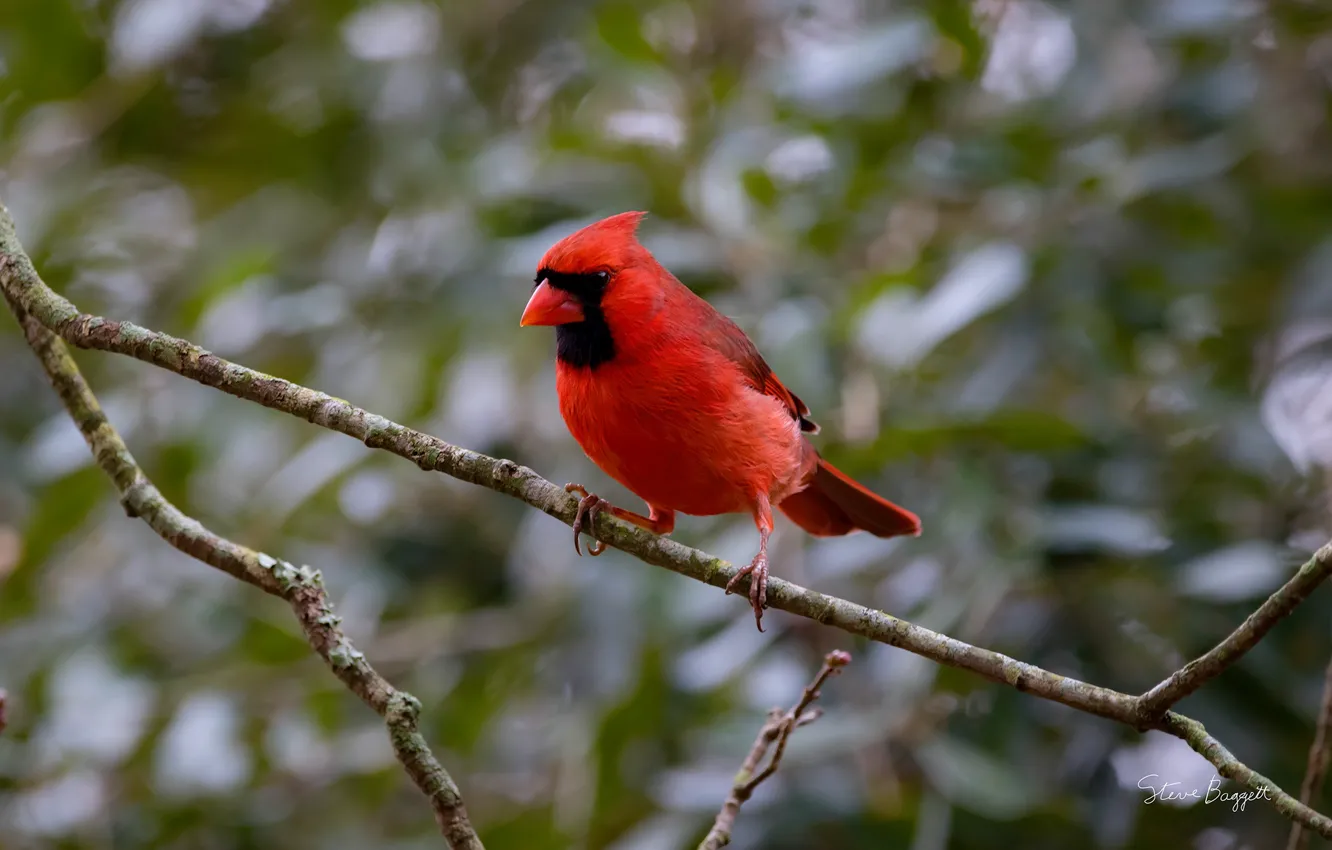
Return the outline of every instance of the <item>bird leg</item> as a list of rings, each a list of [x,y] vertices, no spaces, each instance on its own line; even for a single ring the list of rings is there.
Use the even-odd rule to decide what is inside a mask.
[[[748,565],[737,572],[727,584],[726,593],[736,592],[736,585],[747,576],[750,578],[749,597],[754,613],[758,630],[763,633],[762,621],[763,611],[767,606],[766,595],[769,571],[767,553],[768,540],[773,528],[773,522],[770,504],[766,494],[760,494],[755,512],[755,519],[760,535],[760,544],[758,553]]]
[[[594,526],[596,516],[602,509],[611,507],[608,502],[595,495],[590,493],[581,485],[571,483],[566,485],[566,492],[578,493],[581,497],[572,526],[574,538],[575,552],[581,556],[580,537],[584,527],[584,518],[589,530]],[[594,538],[594,542],[589,548],[589,555],[598,557],[605,549],[607,544]]]
[[[668,534],[674,529],[674,511],[660,509],[650,505],[650,516],[645,516],[613,505],[597,496],[589,493],[583,485],[570,483],[565,486],[566,492],[579,494],[581,498],[573,524],[575,551],[581,556],[579,537],[585,529],[591,537],[597,514],[604,509],[614,516],[657,534]],[[589,547],[589,555],[594,556],[600,555],[606,548],[606,543],[594,539],[594,544]]]

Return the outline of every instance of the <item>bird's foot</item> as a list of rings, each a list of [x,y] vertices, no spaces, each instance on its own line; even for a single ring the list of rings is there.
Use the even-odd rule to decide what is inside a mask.
[[[605,500],[589,492],[580,484],[570,483],[565,486],[566,492],[577,493],[581,497],[572,527],[573,529],[575,550],[581,557],[580,536],[586,527],[590,536],[597,514],[603,509],[609,508],[610,504]],[[588,554],[596,557],[606,550],[606,544],[594,538],[594,543],[589,547]]]
[[[748,575],[750,578],[749,597],[755,616],[758,630],[763,633],[762,621],[763,611],[767,606],[766,595],[769,571],[766,553],[761,550],[755,557],[748,566],[741,569],[728,583],[726,587],[726,594],[736,592],[736,585]]]

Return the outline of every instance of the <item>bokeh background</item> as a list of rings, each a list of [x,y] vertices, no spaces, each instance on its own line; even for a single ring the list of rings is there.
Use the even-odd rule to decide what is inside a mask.
[[[667,266],[742,325],[825,427],[818,446],[836,463],[924,517],[919,540],[811,540],[780,520],[775,573],[1091,682],[1138,693],[1227,633],[1331,533],[1326,471],[1332,464],[1332,16],[1320,2],[1197,0],[1041,2],[426,0],[5,0],[0,8],[0,193],[45,279],[85,309],[183,335],[233,360],[319,388],[412,426],[635,504],[572,444],[555,407],[552,333],[516,327],[538,257],[557,238],[609,212],[650,210],[641,236]],[[146,470],[176,503],[225,536],[323,570],[349,632],[384,674],[425,701],[424,731],[457,780],[490,850],[678,850],[701,839],[768,706],[793,701],[828,649],[850,649],[856,662],[825,690],[826,718],[797,735],[784,768],[742,811],[733,846],[769,850],[1001,848],[1270,848],[1288,827],[1268,806],[1143,804],[1142,776],[1204,789],[1213,771],[1179,742],[1105,722],[774,611],[760,636],[744,601],[615,553],[576,559],[567,527],[520,504],[122,357],[80,352],[79,362]],[[0,316],[0,682],[10,692],[10,726],[0,738],[0,846],[7,848],[424,848],[440,844],[428,809],[393,761],[381,724],[309,652],[284,605],[176,553],[124,515],[9,319]],[[1332,642],[1324,590],[1227,675],[1184,704],[1250,766],[1298,789]],[[733,559],[749,559],[756,539],[746,518],[684,519],[675,537]]]

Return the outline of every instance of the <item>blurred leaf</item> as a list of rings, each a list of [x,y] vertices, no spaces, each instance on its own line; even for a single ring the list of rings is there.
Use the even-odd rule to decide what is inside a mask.
[[[1040,789],[1031,787],[1029,780],[1004,763],[955,738],[940,736],[919,747],[914,753],[931,784],[951,803],[987,817],[1004,820],[1020,817],[1038,803],[1042,795]]]

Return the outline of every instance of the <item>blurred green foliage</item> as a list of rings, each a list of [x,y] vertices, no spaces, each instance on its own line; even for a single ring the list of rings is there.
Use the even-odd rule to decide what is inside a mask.
[[[259,0],[8,0],[0,12],[0,192],[46,280],[85,309],[161,329],[449,439],[634,503],[583,458],[558,421],[549,334],[516,328],[537,258],[557,238],[604,213],[649,209],[642,238],[666,265],[743,325],[824,426],[821,451],[925,519],[919,540],[810,540],[783,523],[775,544],[776,573],[1096,684],[1137,693],[1228,632],[1329,534],[1328,471],[1332,461],[1331,17],[1320,4],[1190,0],[1084,3],[803,0],[458,3]],[[733,847],[772,850],[1119,847],[1216,849],[1278,846],[1287,826],[1270,807],[1144,805],[1143,776],[1205,789],[1212,770],[1180,743],[1114,726],[774,611],[760,637],[743,602],[616,554],[577,560],[565,526],[517,504],[123,358],[78,355],[111,418],[167,496],[222,534],[323,570],[351,635],[388,677],[423,699],[426,733],[458,781],[490,850],[675,850],[701,838],[768,706],[792,701],[829,648],[849,648],[856,662],[824,692],[828,716],[795,737],[784,770],[743,809]],[[0,676],[10,695],[10,727],[0,738],[0,846],[20,848],[398,848],[438,846],[429,812],[394,763],[380,723],[312,657],[283,607],[171,551],[123,514],[17,334],[0,316]],[[1289,789],[1298,788],[1329,651],[1329,602],[1319,594],[1186,707],[1247,763]],[[748,559],[755,539],[747,519],[684,519],[675,536],[733,559]]]

